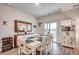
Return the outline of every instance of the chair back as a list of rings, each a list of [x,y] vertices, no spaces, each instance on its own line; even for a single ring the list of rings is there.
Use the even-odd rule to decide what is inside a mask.
[[[25,40],[19,40],[19,44],[21,49],[21,51],[26,51],[27,47],[26,49],[26,45]]]
[[[50,44],[52,41],[53,40],[51,35],[48,35],[47,38],[47,44]]]
[[[44,47],[46,45],[47,41],[47,36],[42,36],[42,46]]]

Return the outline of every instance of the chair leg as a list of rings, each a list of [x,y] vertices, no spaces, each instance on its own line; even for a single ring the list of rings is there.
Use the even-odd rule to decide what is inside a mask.
[[[42,51],[40,51],[40,55],[42,55]]]
[[[50,43],[49,45],[49,53],[50,51]]]
[[[50,50],[52,47],[52,43],[50,43]]]
[[[20,45],[17,49],[18,54],[21,55],[21,48]]]
[[[45,49],[47,50],[47,44]]]
[[[49,51],[49,45],[47,45],[48,53]]]
[[[51,44],[49,44],[48,47],[48,52],[50,52],[51,48]]]
[[[22,55],[22,51],[20,51],[20,55]]]

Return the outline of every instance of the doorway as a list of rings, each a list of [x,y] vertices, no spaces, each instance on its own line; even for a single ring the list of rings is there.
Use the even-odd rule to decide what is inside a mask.
[[[50,23],[45,23],[44,26],[44,30],[45,28],[44,34],[48,34],[49,31],[50,35],[51,33],[53,37],[53,41],[56,42],[57,42],[57,22],[52,22]]]

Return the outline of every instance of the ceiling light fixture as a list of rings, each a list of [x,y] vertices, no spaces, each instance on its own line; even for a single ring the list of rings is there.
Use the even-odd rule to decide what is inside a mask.
[[[36,6],[40,5],[38,4],[40,3],[35,3]]]

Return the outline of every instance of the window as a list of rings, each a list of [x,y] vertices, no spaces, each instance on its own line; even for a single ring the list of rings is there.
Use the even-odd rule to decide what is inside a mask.
[[[49,24],[50,25],[49,23],[45,23],[45,27],[44,25],[45,29],[45,32],[43,33],[47,34],[49,32],[50,28]]]

